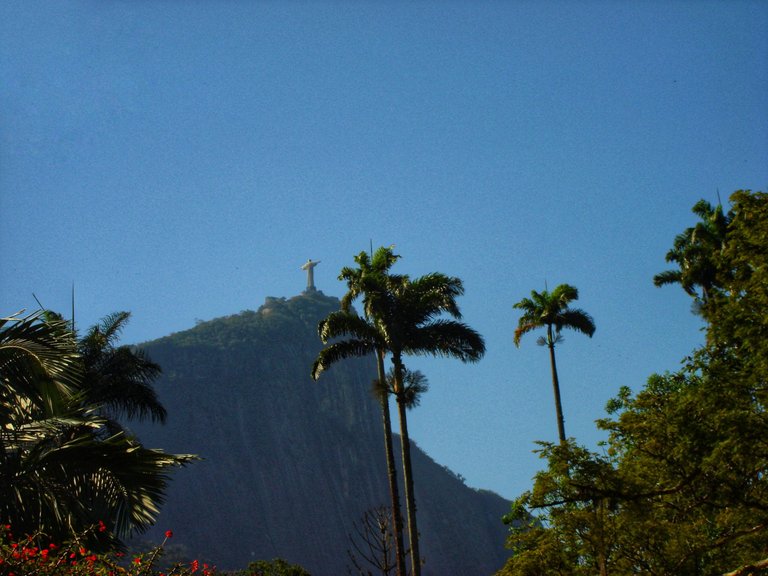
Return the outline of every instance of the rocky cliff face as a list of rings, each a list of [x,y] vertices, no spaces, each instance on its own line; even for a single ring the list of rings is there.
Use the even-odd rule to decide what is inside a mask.
[[[156,389],[170,416],[166,425],[135,427],[147,447],[160,447],[169,452],[199,454],[205,459],[175,473],[154,537],[171,527],[175,532],[174,543],[183,545],[189,555],[211,560],[224,569],[244,568],[251,560],[281,557],[305,567],[315,576],[347,575],[349,535],[366,510],[388,503],[380,409],[369,392],[375,369],[372,359],[340,362],[315,382],[309,377],[310,367],[321,346],[316,334],[317,321],[340,306],[338,300],[314,291],[288,300],[271,298],[260,309],[199,324],[195,328],[145,344],[144,349],[164,370]],[[494,494],[468,488],[455,476],[416,447],[412,450],[425,576],[457,576],[488,575],[505,563],[505,528],[499,518],[508,511],[508,502]]]

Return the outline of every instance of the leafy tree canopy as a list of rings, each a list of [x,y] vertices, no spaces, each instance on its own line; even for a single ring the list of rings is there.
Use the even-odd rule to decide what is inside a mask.
[[[281,558],[277,558],[270,561],[262,560],[251,562],[245,571],[237,572],[233,573],[233,576],[311,576],[309,572],[297,564],[292,564]]]
[[[768,415],[766,401],[768,350],[768,196],[741,190],[731,196],[732,208],[727,217],[707,208],[717,222],[726,219],[727,225],[717,242],[707,243],[710,252],[695,251],[709,266],[706,285],[693,294],[707,323],[707,344],[692,354],[677,373],[651,376],[643,389],[636,394],[625,387],[608,405],[608,416],[597,423],[610,435],[600,453],[573,444],[542,444],[541,455],[548,465],[535,479],[533,488],[516,499],[506,520],[510,525],[509,546],[514,554],[498,575],[580,574],[762,574],[768,557]],[[695,230],[684,235],[697,243],[703,235]],[[686,250],[683,242],[676,240],[675,249]]]

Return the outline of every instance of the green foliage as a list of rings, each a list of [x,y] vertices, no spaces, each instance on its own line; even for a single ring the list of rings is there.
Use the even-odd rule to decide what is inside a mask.
[[[611,461],[570,443],[549,444],[542,443],[541,456],[548,460],[549,470],[537,474],[533,489],[513,501],[510,513],[504,517],[504,522],[510,525],[508,544],[514,554],[501,574],[529,575],[540,574],[564,574],[583,575],[599,573],[606,555],[615,545],[614,501],[605,495],[615,491],[616,479]],[[531,509],[541,511],[538,515],[530,514]]]
[[[173,561],[166,559],[166,554],[173,531],[167,531],[161,544],[144,552],[140,551],[128,554],[116,549],[94,550],[88,546],[88,542],[102,540],[108,532],[106,524],[100,521],[65,540],[58,540],[41,531],[16,537],[11,525],[0,526],[0,574],[11,576],[54,576],[281,576],[312,576],[303,568],[279,558],[269,561],[260,560],[250,563],[247,569],[229,572],[217,570],[215,566],[197,560]]]
[[[270,561],[261,560],[250,563],[245,571],[234,572],[231,576],[311,576],[310,573],[300,566],[295,564],[291,564],[281,558],[277,558]]]
[[[141,531],[153,523],[164,497],[169,469],[189,462],[194,457],[187,455],[173,455],[145,448],[118,425],[101,414],[107,400],[102,390],[93,390],[99,385],[120,380],[119,376],[105,367],[117,364],[110,360],[117,354],[120,366],[133,365],[127,352],[104,344],[94,346],[105,353],[83,356],[84,345],[78,342],[59,316],[40,313],[22,317],[16,316],[0,320],[0,487],[0,520],[24,533],[47,533],[51,538],[62,540],[101,520],[109,524],[109,532],[88,533],[95,539],[90,546],[112,545],[133,530]],[[131,382],[122,381],[123,390],[143,386],[145,359],[138,358],[139,372],[122,372]],[[112,388],[113,405],[128,405],[136,399],[129,395],[118,401]],[[95,391],[100,394],[101,403],[94,403]],[[113,336],[107,335],[103,342],[110,342]]]
[[[123,416],[129,419],[142,419],[147,418],[164,423],[168,414],[158,400],[152,384],[161,373],[160,367],[148,358],[141,349],[116,345],[120,334],[130,318],[130,312],[119,312],[107,316],[98,324],[88,329],[78,341],[78,348],[84,367],[83,381],[81,386],[85,403],[100,407],[100,412],[116,425],[116,418]]]
[[[403,402],[408,409],[412,409],[420,405],[422,395],[426,393],[429,389],[429,383],[427,377],[418,370],[412,371],[406,368],[403,375],[403,391],[401,395]],[[394,368],[390,368],[386,376],[384,384],[375,381],[373,389],[374,395],[378,397],[382,395],[387,397],[391,394],[395,394],[395,373]]]
[[[541,342],[550,347],[554,346],[559,340],[561,331],[565,328],[577,331],[592,337],[595,331],[594,322],[589,314],[582,310],[570,308],[570,303],[578,299],[578,290],[573,286],[566,284],[560,284],[551,293],[546,290],[541,292],[531,291],[531,298],[524,298],[512,306],[523,311],[514,334],[514,344],[519,346],[522,335],[540,328],[547,328],[547,338]]]
[[[768,248],[768,194],[760,192],[738,191],[731,196],[733,210],[725,247],[716,258],[719,282],[724,287],[713,295],[712,302],[702,311],[709,324],[708,343],[719,352],[717,363],[724,357],[728,359],[727,368],[762,382],[768,381]]]
[[[3,388],[3,404],[6,410],[13,408],[8,403],[17,396],[26,398],[38,408],[45,408],[46,401],[50,401],[49,388],[55,388],[60,394],[71,394],[79,385],[82,374],[82,370],[75,344],[74,336],[68,329],[66,323],[60,320],[47,322],[42,321],[43,312],[22,317],[20,313],[4,318],[0,318],[0,365]]]
[[[707,345],[693,353],[679,372],[651,376],[643,389],[635,394],[625,387],[608,405],[609,416],[597,424],[610,433],[602,454],[571,444],[544,445],[541,453],[548,467],[537,476],[532,490],[518,497],[505,520],[511,524],[508,545],[515,553],[498,575],[569,574],[661,574],[762,574],[767,567],[768,548],[768,414],[766,402],[767,299],[768,227],[768,196],[739,191],[732,196],[733,207],[727,218],[712,207],[696,204],[707,222],[677,238],[674,250],[678,262],[694,262],[681,270],[683,283],[687,282],[707,324]],[[726,233],[717,227],[727,220]]]
[[[600,427],[611,432],[605,455],[572,445],[546,446],[542,453],[549,466],[536,477],[533,489],[516,500],[508,521],[518,521],[511,530],[509,544],[515,554],[500,575],[548,573],[577,574],[714,574],[766,556],[765,541],[768,522],[768,488],[764,475],[768,465],[768,419],[762,406],[754,401],[754,391],[709,373],[706,367],[695,363],[678,373],[651,377],[645,389],[636,395],[615,400],[612,408],[619,411],[617,418],[601,420]],[[535,514],[535,521],[519,524],[529,511]]]
[[[722,206],[713,207],[709,202],[700,199],[691,210],[701,219],[696,225],[688,228],[675,238],[673,246],[666,255],[666,261],[678,264],[678,269],[665,271],[654,276],[654,284],[658,286],[678,282],[686,292],[695,299],[698,305],[706,304],[714,292],[723,287],[723,279],[718,269],[717,256],[726,246],[726,237],[733,214],[723,212]]]

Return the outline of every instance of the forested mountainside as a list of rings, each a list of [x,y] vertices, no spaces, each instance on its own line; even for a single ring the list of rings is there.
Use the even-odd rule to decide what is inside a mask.
[[[198,454],[205,459],[175,473],[166,503],[151,537],[158,540],[166,529],[174,529],[174,542],[192,556],[204,558],[225,569],[243,568],[252,560],[281,557],[305,567],[315,576],[347,575],[349,535],[367,510],[389,504],[380,409],[369,390],[376,371],[372,358],[339,362],[316,383],[309,377],[311,365],[322,345],[316,333],[317,322],[339,306],[339,300],[313,291],[291,298],[269,298],[260,309],[210,321],[141,346],[164,370],[155,387],[169,414],[167,425],[143,425],[134,429],[148,447],[161,447],[169,452]],[[509,510],[509,503],[496,494],[466,487],[458,476],[437,463],[414,445],[412,452],[425,576],[486,576],[501,567],[509,553],[504,547],[506,530],[500,519]]]

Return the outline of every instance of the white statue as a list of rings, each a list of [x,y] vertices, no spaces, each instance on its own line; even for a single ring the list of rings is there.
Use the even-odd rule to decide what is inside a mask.
[[[313,261],[310,258],[305,264],[301,266],[301,269],[307,271],[307,291],[312,291],[316,290],[314,283],[314,275],[313,270],[316,265],[320,263],[320,261]]]

